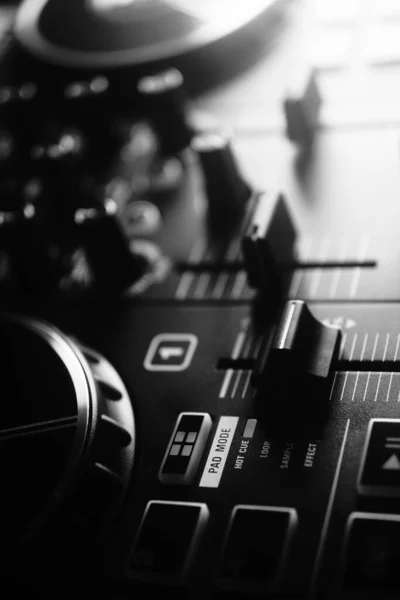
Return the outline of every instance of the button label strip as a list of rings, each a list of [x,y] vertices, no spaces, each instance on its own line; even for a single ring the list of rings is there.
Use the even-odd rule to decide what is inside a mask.
[[[221,417],[218,424],[207,460],[199,486],[201,487],[216,488],[218,487],[223,473],[230,448],[237,425],[239,420],[238,417]]]

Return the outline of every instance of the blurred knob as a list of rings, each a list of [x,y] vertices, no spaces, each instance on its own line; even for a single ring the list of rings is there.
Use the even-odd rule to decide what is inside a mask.
[[[18,162],[17,140],[10,130],[6,129],[0,129],[0,170],[1,178],[7,177],[11,171],[15,172]]]
[[[48,174],[51,175],[53,170],[62,167],[76,165],[84,156],[85,143],[82,134],[78,131],[74,129],[66,129],[59,126],[50,124],[42,136],[44,139],[33,147],[31,151],[32,158],[39,164],[43,165],[45,171],[47,167]]]
[[[275,296],[281,294],[285,288],[287,276],[287,270],[293,263],[295,256],[295,249],[296,231],[283,194],[279,193],[265,193],[259,197],[246,232],[242,240],[242,251],[250,285]]]
[[[186,116],[187,102],[183,77],[178,70],[171,68],[157,74],[144,77],[138,81],[138,92],[142,99],[145,111],[151,120],[158,134],[161,153],[168,155],[178,153],[189,145],[191,137],[191,132]]]
[[[68,102],[69,107],[73,112],[78,120],[82,112],[86,114],[91,110],[96,110],[96,106],[100,105],[104,107],[104,102],[108,97],[107,93],[110,85],[106,76],[100,75],[88,79],[71,81],[64,87],[64,97]]]
[[[0,85],[0,124],[8,128],[12,128],[13,132],[22,136],[25,142],[29,137],[29,133],[35,126],[35,120],[33,117],[34,112],[37,107],[38,91],[36,84],[30,81],[26,81],[18,84]]]
[[[287,91],[284,103],[284,111],[286,119],[286,130],[288,138],[297,143],[307,145],[312,141],[318,122],[320,109],[322,101],[317,82],[316,71],[308,66],[303,67],[299,67],[294,74],[293,79]]]
[[[14,176],[21,177],[21,172],[25,174],[29,171],[30,165],[29,149],[37,127],[36,111],[38,107],[38,91],[35,83],[28,82],[15,85],[0,85],[0,172],[1,180]]]
[[[116,94],[111,88],[110,80],[105,76],[100,74],[95,76],[84,79],[70,81],[63,89],[63,98],[66,104],[62,119],[68,118],[70,123],[83,132],[90,146],[90,151],[86,157],[89,167],[100,168],[99,159],[108,165],[114,158],[116,153],[126,142],[129,132],[126,127],[121,125],[121,116],[128,104],[131,115],[132,100]]]
[[[73,80],[68,82],[62,91],[63,100],[66,104],[64,111],[63,119],[67,114],[70,123],[73,123],[79,127],[89,131],[98,138],[105,133],[104,129],[109,130],[107,126],[111,118],[109,86],[109,80],[104,76],[100,75],[91,78],[80,80]],[[99,129],[99,120],[103,124]]]
[[[32,159],[35,170],[42,180],[44,189],[43,202],[46,206],[47,215],[52,227],[54,236],[59,238],[63,243],[69,245],[74,236],[75,225],[74,220],[75,211],[84,204],[83,196],[84,192],[83,188],[84,182],[83,160],[85,156],[85,141],[79,131],[71,129],[65,129],[55,125],[50,125],[43,134],[41,142],[32,147],[31,152]]]
[[[122,223],[126,232],[129,237],[148,236],[152,236],[161,228],[162,220],[161,214],[157,206],[147,201],[143,200],[128,203],[124,207],[121,216]]]
[[[196,136],[192,142],[192,148],[199,158],[204,179],[204,184],[208,202],[208,210],[211,226],[218,231],[229,229],[242,219],[251,192],[249,187],[244,181],[239,171],[232,149],[229,137],[222,133],[212,132],[206,132]]]
[[[86,252],[97,286],[110,291],[127,288],[144,274],[148,265],[144,256],[135,254],[131,251],[129,241],[120,224],[117,215],[118,207],[112,199],[107,199],[90,208],[81,208],[76,212],[75,221],[79,229],[81,242]]]
[[[61,275],[58,264],[45,234],[43,220],[40,213],[33,204],[27,203],[22,209],[0,212],[0,246],[10,257],[12,267],[18,278],[19,282],[26,291],[36,291],[53,286]]]

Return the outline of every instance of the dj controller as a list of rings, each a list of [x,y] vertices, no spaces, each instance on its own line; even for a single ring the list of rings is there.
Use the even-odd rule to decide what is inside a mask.
[[[213,0],[29,0],[0,4],[0,338],[2,402],[0,410],[1,520],[0,598],[90,598],[116,600],[171,597],[190,600],[286,598],[310,600],[399,599],[400,593],[400,237],[400,4],[394,0],[343,1],[315,0]]]

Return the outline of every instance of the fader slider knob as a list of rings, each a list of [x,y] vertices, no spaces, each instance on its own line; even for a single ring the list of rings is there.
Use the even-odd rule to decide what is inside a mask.
[[[304,301],[294,300],[286,303],[282,316],[277,328],[275,335],[260,356],[254,375],[253,381],[258,389],[255,401],[257,410],[267,423],[273,422],[277,432],[281,428],[285,434],[308,430],[311,436],[318,435],[322,424],[328,418],[330,405],[328,401],[330,388],[333,383],[335,364],[338,358],[342,335],[338,327],[324,324],[316,319]]]
[[[205,190],[208,202],[208,212],[211,223],[216,229],[221,230],[226,226],[239,221],[244,213],[246,204],[250,196],[250,189],[241,176],[231,145],[229,138],[222,133],[209,131],[198,135],[194,138],[191,145],[198,157],[201,165]]]
[[[271,351],[270,360],[278,369],[287,373],[297,373],[310,379],[321,380],[326,380],[331,373],[333,362],[337,359],[341,340],[341,331],[338,327],[325,324],[316,319],[304,301],[298,300],[292,300],[287,302],[277,331]]]
[[[286,131],[289,139],[299,144],[307,144],[312,141],[318,122],[320,109],[322,101],[317,82],[316,71],[307,66],[297,68],[287,91],[283,106],[286,120]]]

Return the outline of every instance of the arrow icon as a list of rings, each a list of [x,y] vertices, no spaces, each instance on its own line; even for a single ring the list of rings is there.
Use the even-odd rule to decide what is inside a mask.
[[[348,329],[353,327],[356,326],[357,323],[352,319],[348,318],[345,323],[345,328]]]
[[[164,346],[159,348],[159,352],[160,356],[163,361],[167,361],[171,359],[171,358],[175,358],[183,356],[185,349],[181,347],[168,347]]]
[[[339,316],[332,319],[327,318],[322,320],[322,323],[329,326],[330,325],[334,325],[345,329],[349,329],[354,327],[358,324],[354,320],[350,318],[344,319],[344,317],[343,316]]]
[[[387,470],[400,470],[400,461],[396,454],[392,454],[388,460],[382,465],[382,469]]]
[[[177,372],[186,370],[190,365],[194,355],[198,343],[198,339],[196,335],[188,333],[161,333],[153,337],[149,346],[143,363],[144,367],[147,371],[167,372]]]

